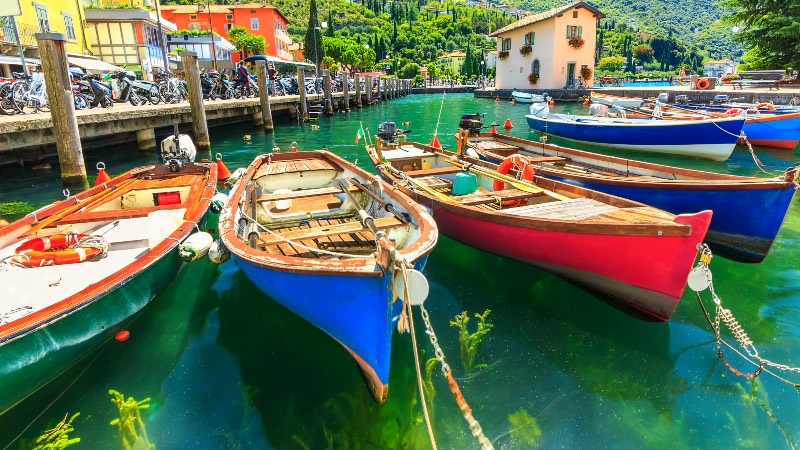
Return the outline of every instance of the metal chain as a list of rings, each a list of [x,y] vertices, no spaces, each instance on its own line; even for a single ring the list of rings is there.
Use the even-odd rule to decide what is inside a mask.
[[[492,444],[484,434],[480,425],[473,415],[471,409],[464,398],[456,381],[453,377],[450,366],[446,363],[444,353],[439,345],[438,340],[432,326],[428,312],[424,306],[420,304],[421,313],[430,341],[434,348],[435,355],[442,367],[442,373],[447,381],[465,420],[468,424],[472,435],[478,440],[482,450],[493,450],[494,448]]]

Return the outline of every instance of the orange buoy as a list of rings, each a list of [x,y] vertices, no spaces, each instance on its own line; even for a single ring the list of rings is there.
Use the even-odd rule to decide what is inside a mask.
[[[509,129],[513,128],[513,126],[510,120],[510,118],[508,118],[505,122],[503,126],[505,129]]]
[[[216,155],[216,161],[218,176],[218,180],[221,181],[227,180],[231,175],[231,173],[225,165],[222,160],[222,156],[219,152]]]
[[[291,147],[292,152],[298,152],[297,142],[292,142]]]
[[[111,180],[111,178],[105,170],[105,166],[103,162],[99,162],[97,165],[98,173],[94,186],[96,186],[107,182]]]
[[[588,107],[589,105],[589,101],[588,99],[584,101],[583,104],[584,107]]]
[[[496,128],[496,124],[494,123],[491,124],[491,128],[490,132],[493,134],[496,134],[497,132]]]
[[[115,335],[115,339],[119,342],[123,342],[129,339],[130,335],[130,332],[126,330],[122,330]]]
[[[429,144],[429,146],[434,147],[440,149],[442,149],[442,147],[440,143],[436,134],[434,134]]]
[[[500,102],[499,96],[497,96],[496,95],[495,102]]]
[[[549,105],[550,106],[554,106],[555,103],[554,100],[550,100]]]

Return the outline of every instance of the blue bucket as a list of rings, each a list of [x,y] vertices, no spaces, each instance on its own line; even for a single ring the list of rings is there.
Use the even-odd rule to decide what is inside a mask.
[[[478,187],[476,175],[470,172],[460,172],[456,174],[452,190],[452,194],[457,196],[470,194],[476,191]]]

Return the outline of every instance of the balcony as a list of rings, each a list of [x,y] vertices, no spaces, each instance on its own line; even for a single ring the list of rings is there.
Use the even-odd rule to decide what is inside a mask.
[[[34,35],[39,32],[38,26],[20,22],[17,22],[18,29],[20,33],[20,40],[23,45],[32,46],[38,45],[34,36]],[[6,43],[16,45],[16,41],[13,30],[13,25],[8,18],[0,18],[0,43]]]

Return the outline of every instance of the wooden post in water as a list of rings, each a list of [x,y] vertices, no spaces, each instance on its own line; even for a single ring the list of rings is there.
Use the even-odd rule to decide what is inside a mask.
[[[386,78],[383,81],[383,97],[384,101],[389,99],[389,80],[390,79]]]
[[[300,107],[298,112],[302,121],[305,122],[309,120],[308,111],[307,95],[305,87],[304,74],[304,70],[302,66],[298,66],[297,71],[298,89],[300,97]]]
[[[360,81],[360,74],[356,73],[354,76],[354,81],[356,101],[356,107],[358,108],[362,108],[362,95]]]
[[[55,138],[61,173],[62,183],[69,188],[76,188],[82,190],[88,188],[88,183],[77,121],[74,106],[74,99],[69,76],[65,44],[68,37],[61,33],[38,33],[34,35],[37,39],[53,126],[53,134]]]
[[[350,96],[348,78],[346,69],[342,71],[342,81],[343,101],[344,105],[343,110],[346,111],[350,111]]]
[[[185,51],[180,53],[185,73],[185,80],[187,84],[188,98],[190,106],[195,147],[201,151],[206,151],[210,150],[210,140],[206,116],[203,103],[202,92],[197,53]]]
[[[269,97],[269,87],[267,81],[267,74],[266,61],[256,61],[256,71],[259,93],[261,110],[263,121],[263,127],[265,132],[273,131],[274,128]]]
[[[325,115],[333,115],[334,110],[333,109],[332,94],[331,96],[330,72],[327,68],[322,71],[322,78],[324,97],[326,101],[325,110]]]
[[[367,105],[371,105],[373,101],[372,88],[373,79],[372,76],[366,76],[365,79],[365,85],[366,101]]]

